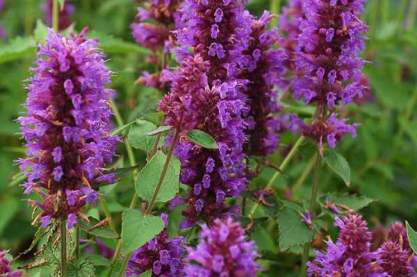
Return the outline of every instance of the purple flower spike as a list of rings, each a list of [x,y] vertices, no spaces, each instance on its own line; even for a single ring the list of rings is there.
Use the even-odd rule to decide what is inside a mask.
[[[387,274],[387,276],[404,277],[416,277],[417,275],[414,270],[414,269],[410,264],[410,254],[408,250],[402,248],[400,244],[392,241],[386,241],[377,252],[378,256],[378,264],[381,268],[383,272]]]
[[[151,270],[152,272],[152,276],[161,276],[172,277],[179,276],[183,269],[183,264],[182,259],[185,253],[182,243],[184,238],[180,237],[168,238],[168,232],[165,228],[160,234],[138,249],[133,253],[129,261],[126,276],[137,276],[144,272]],[[166,225],[167,216],[166,214],[161,215]]]
[[[11,267],[10,261],[6,258],[7,252],[5,251],[1,251],[0,249],[0,276],[11,277],[20,277],[22,276],[22,272],[20,271],[13,271],[13,269]]]
[[[71,35],[68,39],[51,31],[47,37],[46,44],[39,48],[37,62],[33,71],[35,75],[30,79],[28,99],[26,103],[27,115],[20,118],[21,128],[27,146],[27,158],[19,161],[21,167],[28,179],[26,191],[38,191],[44,200],[37,205],[42,209],[41,218],[41,226],[47,226],[52,218],[59,219],[67,219],[67,224],[70,229],[76,222],[80,210],[84,205],[94,203],[98,197],[95,190],[103,180],[110,181],[102,170],[106,163],[111,163],[118,138],[110,135],[111,127],[111,111],[108,104],[113,92],[104,87],[110,83],[111,74],[105,66],[102,53],[97,51],[97,43],[93,40],[87,40],[84,32],[79,35]]]
[[[289,57],[287,68],[294,70],[293,79],[291,83],[292,91],[295,98],[317,106],[317,113],[312,125],[305,125],[304,135],[311,137],[319,143],[322,151],[323,144],[327,144],[330,148],[334,148],[339,140],[347,133],[354,133],[355,126],[346,124],[343,119],[336,119],[334,112],[336,105],[345,105],[363,98],[368,89],[362,71],[364,62],[359,56],[364,47],[364,34],[367,30],[367,26],[360,20],[364,7],[365,0],[327,1],[319,1],[313,0],[297,1],[293,0],[285,11],[282,19],[284,39],[282,41]]]
[[[246,276],[250,277],[255,276],[259,268],[255,260],[258,255],[256,251],[256,247],[254,242],[245,240],[244,231],[239,223],[235,222],[230,218],[224,220],[216,219],[210,227],[203,225],[200,235],[200,241],[196,248],[188,248],[188,255],[186,258],[187,264],[184,270],[186,277],[213,276]]]
[[[367,224],[360,215],[354,214],[350,214],[343,218],[336,218],[336,224],[340,231],[339,237],[336,242],[327,241],[327,250],[323,252],[317,251],[315,260],[308,263],[308,276],[320,277],[325,276],[338,276],[337,274],[341,274],[340,276],[350,276],[354,277],[369,276],[379,276],[377,275],[371,275],[377,271],[373,265],[376,259],[376,255],[370,251],[371,235],[368,229]]]

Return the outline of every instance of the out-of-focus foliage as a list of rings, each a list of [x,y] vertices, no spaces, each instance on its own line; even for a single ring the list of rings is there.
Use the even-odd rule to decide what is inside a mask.
[[[366,69],[371,85],[371,93],[365,102],[345,110],[360,126],[357,139],[346,138],[337,150],[350,164],[350,186],[346,187],[344,179],[327,167],[323,167],[320,179],[321,199],[325,202],[326,194],[331,194],[330,198],[353,209],[367,207],[363,211],[373,224],[386,224],[398,219],[407,220],[413,226],[417,226],[417,92],[417,0],[368,0],[365,20],[369,25],[367,47],[364,56],[368,62]],[[131,162],[141,167],[146,161],[146,152],[153,143],[152,138],[144,136],[142,141],[133,135],[135,127],[140,135],[143,130],[151,131],[154,125],[150,121],[158,114],[148,115],[154,112],[161,95],[159,91],[139,86],[135,83],[140,71],[153,69],[146,61],[147,50],[136,45],[131,37],[129,25],[134,19],[137,3],[132,0],[74,0],[75,9],[73,29],[80,31],[84,25],[90,28],[90,36],[99,39],[108,59],[108,65],[113,72],[113,88],[118,92],[115,101],[125,122],[116,122],[120,125],[140,119],[130,127],[129,140],[134,148],[131,157],[122,144],[119,150],[120,156],[114,166],[118,168],[121,176],[119,184],[103,187],[101,193],[108,202],[99,208],[119,215],[112,224],[120,226],[120,211],[127,207],[135,187],[130,172],[124,173],[123,169],[129,167]],[[30,246],[36,230],[31,224],[32,215],[19,186],[21,179],[14,161],[24,153],[16,119],[24,110],[23,103],[26,96],[26,80],[30,76],[29,69],[33,64],[36,45],[36,21],[41,18],[41,0],[6,0],[6,7],[0,14],[0,24],[4,26],[9,36],[0,44],[0,248],[12,250],[13,254],[20,253]],[[299,259],[294,254],[302,253],[302,244],[310,240],[313,232],[300,222],[300,213],[304,210],[302,201],[298,205],[281,201],[280,211],[272,215],[280,223],[280,229],[269,219],[261,224],[254,224],[252,235],[263,255],[263,264],[281,276],[291,276]],[[313,166],[314,150],[305,144],[296,158],[273,186],[277,190],[276,198],[296,201],[309,198],[313,174],[302,175],[306,168],[315,171]],[[256,14],[260,14],[264,8],[277,12],[287,1],[273,0],[252,0],[247,7]],[[291,135],[282,137],[281,148],[271,159],[278,165],[285,151],[295,139]],[[274,173],[274,169],[265,169],[251,186],[264,187]],[[256,220],[263,221],[267,210],[260,207],[256,213]],[[362,195],[355,198],[337,195],[337,192]],[[328,225],[331,221],[317,222],[316,230]],[[99,218],[99,209],[92,208],[89,215]],[[176,221],[177,211],[173,211],[169,220]],[[103,238],[110,246],[114,246],[114,240]],[[170,228],[170,232],[177,233],[177,228]],[[277,249],[283,252],[277,257]],[[298,236],[293,240],[294,232]]]

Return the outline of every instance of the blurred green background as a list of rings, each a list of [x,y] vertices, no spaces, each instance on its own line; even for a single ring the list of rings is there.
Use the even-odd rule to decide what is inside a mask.
[[[368,0],[365,19],[369,25],[366,50],[364,56],[367,61],[366,70],[370,80],[372,95],[366,103],[350,107],[345,111],[352,120],[360,124],[357,139],[346,138],[337,150],[344,155],[351,165],[352,173],[352,185],[347,189],[342,181],[328,171],[321,179],[321,192],[337,191],[356,193],[377,200],[363,211],[372,224],[386,224],[398,219],[407,220],[417,227],[417,23],[417,0]],[[8,37],[0,42],[0,249],[11,249],[15,254],[30,246],[35,230],[31,225],[31,209],[27,205],[20,184],[18,169],[14,161],[24,153],[16,118],[25,111],[23,105],[26,95],[26,80],[30,75],[29,68],[33,65],[36,41],[43,37],[44,32],[37,22],[42,16],[40,0],[6,0],[5,9],[0,12],[0,24],[6,29]],[[117,90],[116,102],[126,122],[154,109],[161,95],[158,91],[138,86],[134,84],[141,70],[150,69],[146,62],[146,51],[135,44],[130,34],[129,25],[134,19],[139,2],[131,0],[74,0],[75,12],[73,18],[77,32],[87,25],[91,31],[90,36],[100,39],[108,60],[108,65],[114,73],[113,88]],[[110,211],[120,211],[121,205],[126,205],[130,196],[126,191],[133,191],[128,177],[124,179],[106,195],[110,200]],[[283,189],[297,182],[310,157],[308,151],[301,154],[277,186]],[[287,1],[253,0],[247,5],[251,12],[259,15],[264,9],[279,10]],[[309,187],[302,186],[295,194],[295,199],[309,193]],[[283,144],[288,139],[284,135]],[[118,162],[123,163],[121,157]]]

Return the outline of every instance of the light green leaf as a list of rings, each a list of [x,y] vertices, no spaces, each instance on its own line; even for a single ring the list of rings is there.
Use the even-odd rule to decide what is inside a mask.
[[[414,252],[416,255],[417,253],[417,232],[410,226],[408,222],[406,222],[406,224],[407,234],[410,246]]]
[[[203,131],[201,130],[195,129],[190,131],[189,131],[187,135],[188,139],[196,144],[208,149],[217,149],[218,147],[216,142],[214,138],[210,135]]]
[[[38,19],[36,23],[36,26],[34,32],[34,38],[37,43],[42,43],[45,41],[48,31],[48,27],[41,21],[43,20]]]
[[[142,120],[137,120],[135,124],[130,128],[128,136],[128,142],[133,148],[140,149],[146,152],[147,152],[151,149],[155,142],[156,138],[154,137],[147,136],[147,133],[151,131],[156,129],[156,125],[148,121]]]
[[[341,195],[331,194],[323,197],[323,201],[328,200],[338,205],[342,205],[347,207],[353,210],[357,211],[364,208],[373,202],[375,200],[364,196],[350,195]]]
[[[148,202],[151,200],[157,186],[166,158],[166,156],[163,152],[159,151],[152,158],[139,173],[135,187],[137,195]],[[174,157],[172,157],[167,170],[164,180],[161,185],[156,201],[161,202],[166,202],[170,200],[178,193],[179,189],[179,185],[180,163],[178,159]]]
[[[18,37],[10,41],[10,43],[0,49],[0,64],[3,63],[16,60],[30,56],[34,56],[35,52],[36,46],[34,39],[30,37]]]
[[[329,150],[324,153],[324,157],[323,158],[326,163],[332,171],[342,178],[346,185],[350,187],[351,178],[351,174],[350,167],[348,163],[344,157],[335,151],[333,150]]]
[[[129,253],[142,246],[157,235],[162,231],[164,227],[164,223],[160,217],[148,215],[144,216],[139,210],[128,209],[123,212],[122,221],[122,248],[125,252]]]
[[[279,247],[281,251],[285,251],[291,248],[296,246],[300,246],[311,241],[313,237],[313,231],[306,226],[301,217],[298,211],[290,207],[284,206],[278,213],[277,220],[278,218],[279,234]]]

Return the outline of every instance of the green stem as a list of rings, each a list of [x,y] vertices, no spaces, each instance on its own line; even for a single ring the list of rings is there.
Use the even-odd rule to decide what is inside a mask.
[[[65,277],[66,275],[66,262],[67,258],[66,241],[67,232],[66,228],[66,224],[65,220],[62,220],[60,224],[60,229],[61,235],[60,233],[61,251],[61,267],[60,269],[61,273],[61,277]]]
[[[279,11],[280,9],[281,0],[271,0],[270,5],[270,10],[272,14],[274,17],[271,21],[270,23],[271,27],[276,27],[276,26],[278,22]]]
[[[113,231],[116,231],[116,228],[112,219],[111,214],[108,208],[107,202],[104,196],[103,196],[99,198],[99,202],[101,207],[102,208],[110,227]]]
[[[164,164],[157,186],[154,192],[150,202],[145,212],[145,215],[150,213],[155,203],[163,182],[166,176],[170,161],[176,145],[179,138],[179,132],[177,129],[175,132],[174,138],[171,145]]]
[[[310,200],[309,212],[310,212],[312,218],[314,217],[315,205],[316,207],[319,188],[320,178],[321,161],[319,153],[317,154],[318,157],[316,161],[316,165],[312,188]],[[304,245],[301,268],[301,272],[300,276],[306,276],[306,265],[308,261],[309,257],[310,249],[310,242],[309,242]]]
[[[295,184],[293,185],[292,189],[292,193],[295,195],[304,183],[307,178],[310,174],[313,169],[318,157],[318,155],[317,153],[313,155],[313,156],[308,163],[302,174],[297,180]]]
[[[52,15],[52,22],[53,30],[56,32],[60,31],[59,30],[59,5],[58,0],[53,0]]]
[[[296,142],[288,154],[285,158],[280,165],[278,169],[272,177],[265,188],[266,189],[271,188],[273,184],[286,168],[289,163],[293,158],[299,149],[303,142],[304,142],[305,138],[304,136],[301,136]],[[252,208],[249,214],[249,218],[253,218],[255,212],[261,203],[258,200]]]

